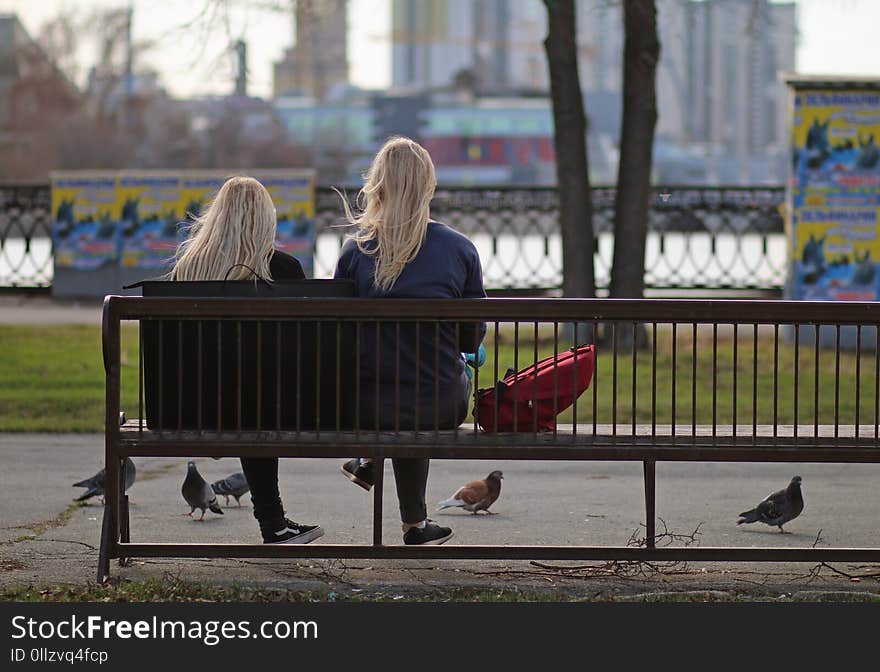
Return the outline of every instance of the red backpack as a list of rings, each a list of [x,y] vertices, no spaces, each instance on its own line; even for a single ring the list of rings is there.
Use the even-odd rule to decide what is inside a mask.
[[[556,415],[569,407],[589,386],[594,369],[595,345],[583,345],[544,359],[518,372],[509,371],[504,379],[498,382],[494,388],[482,389],[478,391],[473,414],[481,428],[487,432],[514,432],[553,431],[556,426]],[[554,390],[556,394],[556,401],[554,406]]]

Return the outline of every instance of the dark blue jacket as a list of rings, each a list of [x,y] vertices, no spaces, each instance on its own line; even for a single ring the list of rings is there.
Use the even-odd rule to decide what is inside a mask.
[[[361,426],[373,428],[378,414],[380,429],[422,429],[456,427],[466,416],[470,398],[470,385],[461,351],[475,351],[485,334],[486,325],[459,324],[457,343],[455,323],[439,322],[400,323],[399,337],[395,323],[382,325],[377,346],[376,323],[363,323],[361,329]],[[375,257],[361,252],[353,240],[347,241],[342,250],[334,277],[354,279],[358,296],[366,298],[448,299],[485,297],[480,260],[476,248],[467,237],[440,223],[430,221],[422,247],[388,292],[374,286]],[[377,371],[376,362],[377,347],[379,352],[379,366]]]

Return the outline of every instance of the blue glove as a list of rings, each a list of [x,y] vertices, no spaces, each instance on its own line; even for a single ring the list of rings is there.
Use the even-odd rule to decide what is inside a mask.
[[[465,353],[465,361],[470,367],[477,368],[483,365],[486,360],[486,352],[484,346],[481,344],[478,349],[477,353]],[[469,378],[473,378],[473,375],[469,368],[466,368],[466,372]]]

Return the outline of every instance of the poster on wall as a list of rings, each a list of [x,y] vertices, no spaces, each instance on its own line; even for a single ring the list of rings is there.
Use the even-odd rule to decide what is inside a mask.
[[[52,232],[55,267],[83,270],[93,270],[118,261],[118,221],[119,213],[116,196],[116,173],[77,172],[73,173],[54,173],[50,174],[51,188]]]
[[[124,172],[119,175],[117,185],[117,203],[120,213],[120,263],[123,267],[164,271],[174,255],[182,236],[182,222],[184,214],[181,204],[180,174],[145,172]]]
[[[272,197],[276,210],[277,225],[275,242],[276,248],[296,258],[300,262],[307,277],[313,277],[315,233],[314,174],[310,171],[259,171],[252,175],[266,187]]]
[[[789,231],[796,298],[810,300],[877,300],[880,295],[877,266],[880,261],[880,245],[877,240],[878,212],[880,205],[880,90],[877,82],[873,89],[865,86],[826,88],[806,82],[792,82],[795,88],[792,136],[792,173],[789,182],[790,225]]]

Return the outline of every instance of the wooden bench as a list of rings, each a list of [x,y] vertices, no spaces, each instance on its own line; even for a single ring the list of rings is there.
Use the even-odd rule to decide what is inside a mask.
[[[106,373],[106,499],[98,572],[99,582],[108,577],[110,559],[138,557],[220,557],[484,559],[775,561],[879,561],[880,548],[743,548],[655,546],[655,466],[657,461],[733,462],[880,462],[878,427],[878,304],[762,301],[520,299],[438,300],[159,298],[109,296],[104,303],[103,338]],[[137,417],[119,426],[121,323],[165,320],[232,321],[238,323],[295,323],[333,322],[361,327],[381,322],[430,325],[488,322],[491,366],[476,371],[476,387],[490,387],[498,375],[499,361],[513,339],[518,369],[538,358],[538,345],[559,352],[573,343],[600,340],[593,384],[554,432],[489,433],[468,422],[455,430],[383,431],[349,428],[341,418],[338,390],[336,412],[309,429],[274,426],[251,428],[150,429],[143,411],[143,381]],[[421,457],[433,459],[637,461],[643,463],[646,536],[645,547],[448,545],[421,547],[382,544],[383,459]],[[320,544],[296,545],[131,543],[127,499],[120,489],[121,460],[128,457],[237,457],[243,454],[293,458],[370,457],[379,462],[373,493],[373,544]],[[795,422],[780,422],[776,412],[785,391],[778,386],[779,349],[793,347],[795,356],[815,355],[815,373],[820,359],[840,362],[847,335],[856,337],[856,389],[840,390],[840,376],[823,381],[805,368],[799,382],[796,366],[793,393]],[[717,421],[724,412],[713,394],[720,384],[732,386],[734,400],[740,391],[751,400],[751,415],[734,403],[728,424]],[[748,396],[772,352],[774,394]],[[856,409],[866,405],[865,388],[874,391],[868,403],[874,410],[848,419],[839,417],[840,398],[854,395]],[[720,348],[731,348],[734,362],[732,380],[718,372]],[[711,412],[697,409],[697,382],[712,389]],[[658,351],[671,352],[671,388],[657,389],[665,373]],[[623,390],[625,380],[634,381],[645,361],[650,361],[651,385],[639,384]],[[680,370],[692,372],[692,395],[680,395]],[[834,415],[812,412],[819,398],[834,399]],[[609,410],[597,395],[598,381],[614,395]],[[678,421],[674,426],[658,407],[669,403]],[[819,347],[829,332],[837,339],[832,351]],[[639,325],[647,339],[640,339],[633,325]]]

